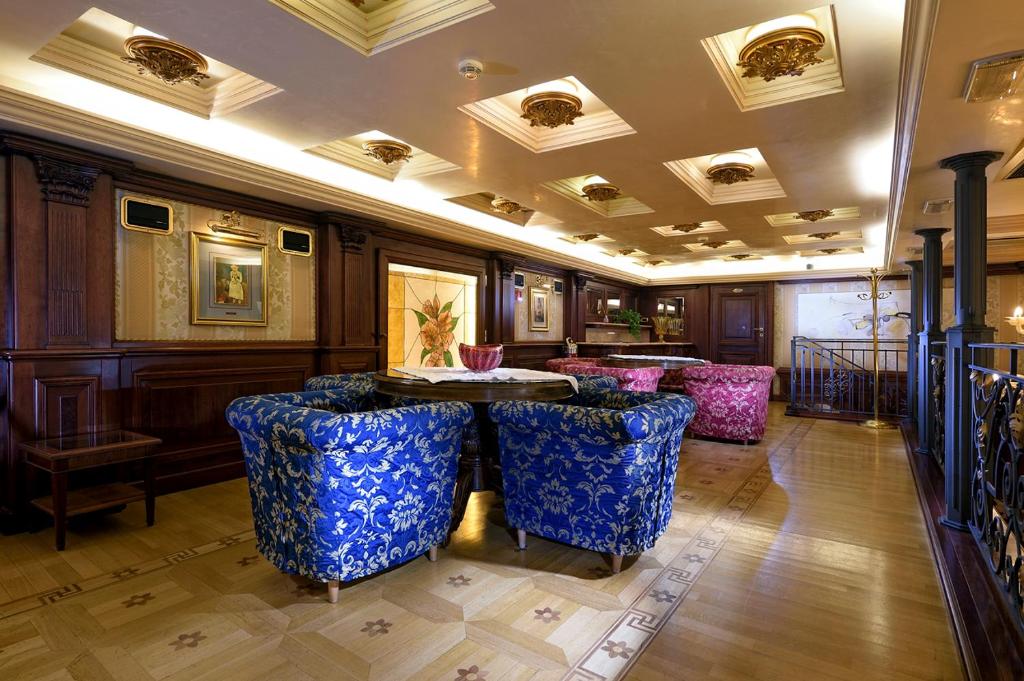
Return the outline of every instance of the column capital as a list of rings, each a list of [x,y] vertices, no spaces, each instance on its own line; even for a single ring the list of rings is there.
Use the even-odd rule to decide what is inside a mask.
[[[939,163],[939,168],[957,171],[967,168],[975,167],[979,167],[983,168],[1002,157],[1004,152],[994,151],[979,151],[959,154],[942,159]]]
[[[942,235],[949,232],[950,228],[940,227],[932,227],[930,228],[920,228],[913,231],[914,234],[925,239],[934,238],[941,238]]]
[[[905,260],[905,264],[913,271],[919,274],[922,270],[923,264],[923,259],[913,259],[909,260]]]

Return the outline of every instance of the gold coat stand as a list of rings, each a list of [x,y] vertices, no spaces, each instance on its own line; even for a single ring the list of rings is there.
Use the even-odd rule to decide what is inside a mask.
[[[892,295],[891,291],[879,292],[879,285],[884,276],[878,274],[877,268],[872,268],[869,275],[865,275],[871,285],[870,292],[858,294],[858,298],[862,300],[872,300],[872,338],[874,383],[873,388],[873,404],[874,418],[861,422],[862,426],[877,430],[889,430],[897,427],[879,418],[879,380],[880,374],[879,361],[878,324],[879,317],[878,310],[878,300],[888,298]]]

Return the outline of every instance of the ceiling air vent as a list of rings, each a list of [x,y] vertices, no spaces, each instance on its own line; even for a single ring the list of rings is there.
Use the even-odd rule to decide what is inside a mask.
[[[1008,174],[1006,176],[1004,179],[1019,179],[1024,178],[1024,162],[1022,162]]]
[[[966,102],[985,102],[999,100],[1016,95],[1024,78],[1024,52],[1013,52],[989,57],[972,62],[964,88],[963,97]]]
[[[953,199],[946,198],[948,199],[936,199],[925,201],[923,205],[922,212],[927,215],[941,214],[949,211],[953,204]]]

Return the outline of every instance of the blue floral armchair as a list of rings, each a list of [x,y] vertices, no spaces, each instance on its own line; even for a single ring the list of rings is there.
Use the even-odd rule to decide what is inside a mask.
[[[444,542],[451,520],[454,490],[463,431],[474,415],[470,406],[462,402],[443,402],[366,412],[366,396],[355,390],[325,390],[313,392],[272,394],[235,399],[226,410],[229,423],[239,432],[245,460],[259,552],[280,570],[328,583],[330,601],[336,603],[340,582],[371,575],[427,552],[436,558],[436,546]]]
[[[619,572],[623,555],[639,554],[651,547],[666,528],[671,515],[676,473],[683,434],[696,409],[693,399],[680,395],[595,389],[581,392],[579,405],[532,402],[497,402],[490,407],[490,415],[498,427],[506,515],[509,525],[518,529],[520,547],[524,549],[526,532],[583,548],[612,554],[612,572]]]

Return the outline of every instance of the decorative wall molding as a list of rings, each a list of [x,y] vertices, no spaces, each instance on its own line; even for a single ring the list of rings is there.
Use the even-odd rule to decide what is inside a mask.
[[[34,157],[37,174],[45,200],[80,206],[88,206],[91,193],[99,173],[98,169],[78,165],[36,154]]]
[[[366,230],[347,224],[338,224],[339,237],[342,245],[343,251],[355,253],[360,253],[367,240],[368,234]]]

